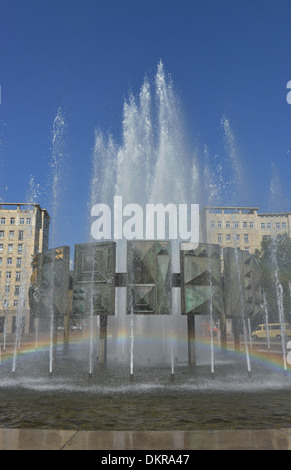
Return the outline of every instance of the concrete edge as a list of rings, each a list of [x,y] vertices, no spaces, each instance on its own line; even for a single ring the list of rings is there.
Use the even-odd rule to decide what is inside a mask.
[[[191,451],[196,450],[291,450],[291,428],[243,430],[204,430],[182,431],[95,431],[73,430],[22,429],[0,428],[0,450],[76,450],[97,451],[145,450],[149,451],[154,450],[174,451],[181,450]]]

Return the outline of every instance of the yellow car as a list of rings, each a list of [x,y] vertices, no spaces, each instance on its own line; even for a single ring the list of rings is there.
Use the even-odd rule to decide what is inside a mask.
[[[266,325],[267,324],[262,324],[258,325],[256,329],[252,332],[252,339],[255,340],[266,338],[267,338],[267,331],[269,334],[269,338],[281,339],[282,333],[281,328],[281,324],[279,323],[273,323]],[[291,336],[291,324],[285,322],[284,327],[284,335],[287,337]]]

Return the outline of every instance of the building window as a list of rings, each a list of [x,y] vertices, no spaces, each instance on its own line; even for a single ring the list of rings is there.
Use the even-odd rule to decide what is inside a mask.
[[[15,282],[16,280],[16,282],[20,282],[21,278],[21,272],[16,272]]]
[[[261,229],[265,229],[265,223],[261,223]]]
[[[16,298],[13,302],[13,306],[16,307],[18,306],[18,301]]]
[[[0,258],[0,266],[2,266],[2,258]]]
[[[221,228],[222,226],[222,222],[220,221],[219,220],[217,224],[218,228]]]
[[[19,268],[21,267],[22,259],[23,258],[17,258],[17,260],[16,267]]]
[[[230,228],[230,221],[226,221],[226,228]]]
[[[19,286],[15,286],[15,291],[14,295],[19,295],[20,286],[19,288]]]
[[[26,218],[26,224],[29,225],[31,224],[31,218]]]
[[[10,224],[13,225],[15,224],[15,219],[16,218],[12,217],[10,219]]]
[[[13,252],[13,244],[8,244],[8,251],[9,253]]]
[[[267,229],[271,229],[271,223],[267,223]]]
[[[230,234],[226,234],[226,241],[231,241],[231,235]]]
[[[12,265],[12,258],[10,257],[8,258],[7,259],[7,266],[10,265],[8,266]]]
[[[210,227],[213,228],[215,227],[215,222],[212,220],[210,223]]]
[[[282,222],[282,228],[285,229],[287,228],[286,222]]]
[[[1,223],[2,225],[5,224],[5,217],[1,217]]]
[[[3,307],[6,308],[10,307],[9,306],[9,300],[7,299],[5,299],[3,303]]]
[[[222,234],[218,234],[217,237],[218,235],[218,243],[222,243]]]
[[[243,222],[243,228],[247,228],[247,222]]]
[[[254,228],[254,223],[252,222],[250,222],[249,225],[250,228]]]
[[[0,252],[3,252],[3,244],[0,244]]]
[[[17,253],[20,254],[22,253],[22,249],[23,245],[22,244],[18,244],[18,248]]]
[[[234,240],[237,241],[241,240],[240,239],[240,235],[239,234],[235,234],[234,236]]]
[[[0,232],[0,238],[4,238],[4,232],[2,229]]]
[[[24,220],[25,220],[22,216],[20,219],[20,224],[23,225],[24,225]]]
[[[280,229],[280,223],[277,222],[276,225],[276,229]]]
[[[11,271],[6,271],[6,279],[8,279],[6,280],[11,279]]]
[[[9,237],[10,239],[14,237],[14,231],[9,231]]]
[[[234,222],[234,228],[239,228],[239,222]]]
[[[18,239],[19,240],[23,240],[24,236],[24,231],[23,230],[19,230]]]
[[[244,234],[244,242],[248,244],[249,242],[249,235],[248,234]]]

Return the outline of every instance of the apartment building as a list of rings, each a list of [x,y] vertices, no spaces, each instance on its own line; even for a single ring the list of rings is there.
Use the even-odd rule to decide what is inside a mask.
[[[7,334],[16,332],[17,327],[20,323],[20,330],[28,333],[33,326],[30,322],[30,315],[28,294],[32,269],[31,264],[34,255],[48,249],[49,227],[49,216],[46,210],[42,209],[38,204],[18,203],[0,203],[0,333],[8,332]]]
[[[236,247],[254,253],[256,249],[260,250],[262,241],[264,237],[273,237],[279,234],[287,233],[291,238],[291,212],[281,213],[259,213],[259,208],[255,207],[204,207],[200,215],[200,221],[201,225],[200,238],[202,242],[219,244],[223,247]]]

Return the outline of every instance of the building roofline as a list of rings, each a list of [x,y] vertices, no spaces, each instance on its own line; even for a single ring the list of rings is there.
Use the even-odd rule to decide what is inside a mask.
[[[203,211],[216,210],[222,211],[226,210],[237,211],[248,211],[251,213],[257,210],[257,216],[259,217],[281,217],[283,216],[288,217],[291,215],[291,211],[281,212],[261,212],[263,213],[258,212],[259,211],[259,207],[239,206],[203,206],[201,210]]]
[[[259,208],[258,207],[240,206],[204,206],[204,209],[216,209],[239,210],[259,210]]]
[[[42,209],[40,205],[41,204],[35,203],[16,203],[4,202],[0,202],[0,209],[6,208],[2,206],[14,206],[18,207],[23,206],[31,206],[39,208],[39,210],[43,212],[49,217],[49,215],[46,209]]]
[[[285,216],[291,213],[285,212],[271,212],[269,213],[259,213],[258,216],[283,216],[281,215]]]

